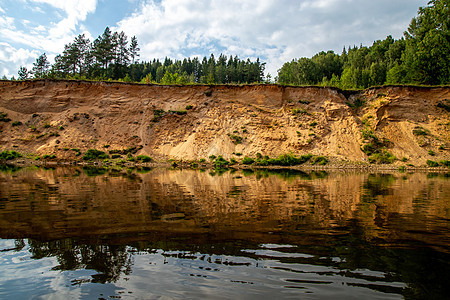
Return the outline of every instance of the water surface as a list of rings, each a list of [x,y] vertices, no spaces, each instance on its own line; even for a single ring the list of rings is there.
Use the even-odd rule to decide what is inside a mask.
[[[397,173],[387,174],[306,172],[279,170],[208,171],[155,169],[125,170],[82,168],[22,169],[1,167],[0,176],[0,298],[112,299],[206,298],[213,299],[246,298],[358,299],[445,298],[449,295],[450,255],[450,182],[447,174]]]

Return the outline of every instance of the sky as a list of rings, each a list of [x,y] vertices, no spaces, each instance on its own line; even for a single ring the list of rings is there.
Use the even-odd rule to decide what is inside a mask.
[[[400,39],[421,5],[426,7],[428,0],[221,0],[19,0],[0,0],[0,76],[16,77],[20,65],[30,69],[38,56],[45,52],[52,64],[56,55],[62,53],[65,44],[72,42],[76,36],[83,33],[92,41],[101,34],[107,26],[113,31],[124,31],[128,37],[137,36],[140,49],[140,60],[147,61],[157,58],[163,59],[167,57],[177,59],[208,56],[212,53],[217,57],[220,53],[253,60],[257,58],[266,63],[266,73],[276,76],[283,63],[303,57],[311,57],[318,52],[332,50],[340,54],[345,46],[372,45],[373,41],[385,39],[390,34],[396,39]]]

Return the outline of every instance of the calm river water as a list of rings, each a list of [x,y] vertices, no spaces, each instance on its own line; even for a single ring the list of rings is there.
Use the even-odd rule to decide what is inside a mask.
[[[189,170],[144,169],[136,170],[114,170],[88,168],[22,169],[0,166],[0,299],[201,299],[288,299],[443,299],[450,295],[450,185],[449,174],[403,173],[394,172],[387,174],[251,170],[218,172]]]

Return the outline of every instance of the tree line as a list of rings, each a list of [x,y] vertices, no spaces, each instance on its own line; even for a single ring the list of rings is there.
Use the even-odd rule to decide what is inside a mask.
[[[450,64],[449,60],[450,48],[450,16],[448,0],[431,0],[427,7],[419,8],[418,16],[412,19],[408,28],[401,39],[395,40],[390,36],[383,40],[376,41],[369,47],[364,46],[344,48],[341,55],[336,54],[332,51],[318,53],[311,58],[300,58],[284,64],[278,72],[278,83],[282,84],[303,85],[323,85],[340,87],[344,89],[353,88],[363,88],[385,84],[428,84],[433,85],[450,83]]]
[[[92,42],[83,34],[77,36],[72,43],[65,45],[63,53],[56,56],[54,64],[50,64],[45,53],[38,57],[32,68],[29,72],[25,67],[20,67],[18,74],[20,79],[26,79],[30,76],[37,78],[58,78],[104,80],[121,80],[127,82],[134,82],[172,84],[192,84],[196,83],[211,84],[246,83],[262,82],[264,78],[265,63],[261,63],[258,58],[256,61],[242,60],[235,56],[228,57],[222,54],[216,59],[212,53],[209,58],[205,57],[201,60],[197,57],[180,60],[173,60],[166,57],[163,62],[157,59],[147,62],[139,62],[140,50],[136,36],[131,37],[130,46],[125,32],[113,32],[107,27],[102,35],[97,38]]]
[[[344,48],[340,55],[331,51],[319,53],[310,58],[305,57],[287,62],[279,69],[275,82],[280,84],[299,85],[316,85],[333,86],[345,89],[358,88],[388,84],[450,84],[450,65],[449,61],[450,45],[450,16],[448,0],[431,0],[426,7],[419,8],[417,17],[413,18],[403,37],[395,41],[390,35],[385,39],[376,41],[369,47],[363,45]],[[105,80],[121,80],[127,82],[157,83],[164,84],[218,84],[271,82],[270,74],[264,77],[265,63],[259,61],[242,60],[235,56],[228,56],[222,54],[216,59],[213,54],[202,59],[195,57],[176,61],[166,57],[162,62],[158,59],[139,62],[140,51],[137,38],[133,36],[129,42],[124,32],[113,32],[107,27],[101,35],[92,42],[83,34],[76,37],[72,43],[65,45],[63,53],[57,56],[53,65],[49,64],[45,53],[36,59],[31,72],[22,66],[19,70],[19,79],[26,79],[30,75],[36,78],[63,78]]]

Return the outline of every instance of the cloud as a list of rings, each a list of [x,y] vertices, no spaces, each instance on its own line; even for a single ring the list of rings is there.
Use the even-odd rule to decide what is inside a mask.
[[[218,52],[252,58],[260,57],[267,62],[267,71],[274,75],[284,62],[304,56],[309,57],[320,51],[333,50],[340,53],[344,45],[364,44],[369,45],[377,39],[383,39],[390,34],[399,39],[419,7],[426,4],[427,0],[381,0],[377,1],[367,0],[310,0],[306,1],[272,0],[252,1],[236,0],[226,1],[214,0],[210,1],[200,0],[168,0],[154,1],[150,0],[142,3],[132,15],[119,22],[114,30],[122,30],[131,36],[136,34],[141,46],[141,56],[143,60],[155,57],[179,57],[181,53],[209,55],[208,51]]]
[[[18,49],[5,42],[0,42],[0,68],[2,72],[1,75],[5,75],[9,78],[13,76],[17,77],[17,73],[19,66],[26,66],[29,70],[32,68],[32,64],[35,60],[40,54],[40,52],[36,50],[32,50],[21,48]]]

